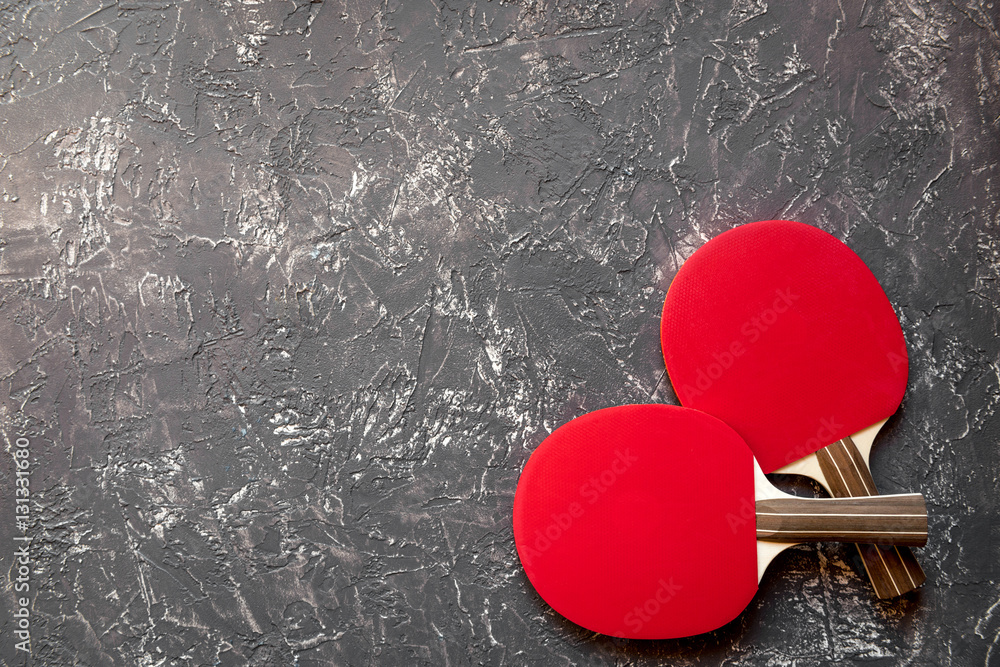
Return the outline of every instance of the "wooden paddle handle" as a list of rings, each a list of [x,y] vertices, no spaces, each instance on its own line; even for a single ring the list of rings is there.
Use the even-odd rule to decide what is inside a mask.
[[[758,500],[756,504],[757,540],[776,542],[812,542],[827,541],[924,546],[927,538],[927,514],[923,496],[919,494],[901,494],[872,497],[825,499],[790,497]]]
[[[858,550],[877,596],[882,599],[894,598],[917,588],[926,580],[926,576],[912,552],[904,546],[881,546],[870,544],[857,544]],[[815,454],[829,492],[833,497],[852,497],[877,495],[878,491],[867,464],[851,437],[847,437],[819,450]]]

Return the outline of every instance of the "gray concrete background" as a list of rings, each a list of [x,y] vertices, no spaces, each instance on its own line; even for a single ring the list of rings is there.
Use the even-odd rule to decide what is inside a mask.
[[[8,665],[961,665],[1000,664],[1000,523],[997,509],[1000,285],[1000,33],[996,1],[844,0],[838,3],[686,2],[308,2],[21,0],[0,8],[0,373],[3,449],[0,489],[0,655]],[[748,611],[718,632],[678,641],[628,642],[594,636],[557,617],[534,593],[518,564],[512,541],[511,506],[519,469],[548,432],[583,411],[630,402],[676,402],[660,357],[657,318],[676,267],[707,239],[736,224],[769,217],[808,221],[847,241],[881,280],[902,321],[911,358],[906,400],[875,446],[873,473],[883,492],[922,491],[930,508],[930,544],[916,553],[929,576],[923,590],[888,603],[874,599],[852,546],[799,547],[774,562]],[[14,451],[17,437],[29,438],[31,457],[31,658],[16,650]]]

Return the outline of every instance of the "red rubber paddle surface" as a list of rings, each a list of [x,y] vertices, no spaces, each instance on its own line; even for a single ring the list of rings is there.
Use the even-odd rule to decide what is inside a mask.
[[[680,403],[713,414],[734,428],[747,442],[765,473],[770,472],[888,417],[897,409],[905,392],[908,364],[905,342],[896,314],[876,278],[860,258],[844,243],[816,227],[789,221],[763,221],[744,225],[720,234],[696,251],[681,267],[667,291],[661,326],[661,341],[668,372]]]
[[[627,405],[584,414],[557,429],[533,452],[521,475],[515,495],[513,521],[515,544],[526,574],[541,597],[560,614],[589,630],[617,637],[655,639],[689,636],[717,628],[734,618],[744,609],[757,590],[756,531],[752,453],[740,437],[724,423],[702,412],[670,405]]]

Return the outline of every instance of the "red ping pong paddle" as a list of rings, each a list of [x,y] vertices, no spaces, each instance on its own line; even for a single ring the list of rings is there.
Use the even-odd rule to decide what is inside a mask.
[[[842,499],[801,498],[782,493],[768,483],[741,436],[723,422],[703,412],[670,405],[629,405],[590,412],[559,427],[535,450],[523,470],[515,493],[513,522],[516,547],[525,572],[540,596],[564,617],[590,630],[618,637],[649,639],[681,637],[714,630],[737,616],[749,602],[768,563],[779,551],[801,541],[835,540],[854,541],[881,539],[920,546],[926,539],[926,511],[920,494]]]
[[[679,270],[667,293],[661,326],[661,339],[668,373],[681,404],[709,412],[734,428],[747,442],[765,472],[802,473],[819,481],[834,497],[877,495],[868,464],[871,443],[880,427],[899,406],[906,387],[908,364],[904,337],[894,310],[874,275],[848,246],[826,232],[802,223],[777,220],[749,223],[720,234],[696,251]],[[866,545],[858,547],[878,597],[894,597],[920,586],[925,576],[909,549]]]

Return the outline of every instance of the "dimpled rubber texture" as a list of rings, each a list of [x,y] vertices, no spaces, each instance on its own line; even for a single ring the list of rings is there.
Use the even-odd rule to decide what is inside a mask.
[[[710,415],[674,405],[627,405],[584,414],[555,430],[533,453],[522,472],[515,495],[513,520],[515,543],[526,574],[543,600],[567,619],[590,630],[612,636],[639,639],[675,638],[714,630],[739,615],[757,590],[753,463],[749,448],[733,430]]]
[[[709,412],[734,428],[747,442],[765,473],[770,472],[890,416],[901,402],[907,382],[908,361],[904,338],[896,314],[874,275],[850,248],[826,232],[805,224],[788,221],[761,221],[734,228],[707,242],[682,265],[667,292],[661,326],[661,340],[668,373],[681,404]]]

